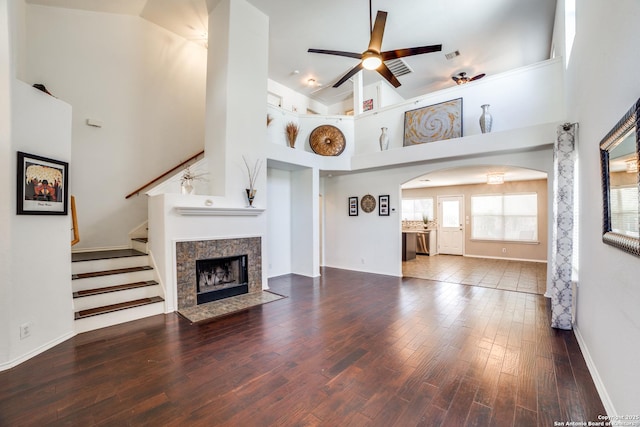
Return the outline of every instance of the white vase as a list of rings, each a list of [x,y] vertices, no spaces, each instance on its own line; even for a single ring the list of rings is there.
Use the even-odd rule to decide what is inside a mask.
[[[192,194],[194,193],[194,189],[192,179],[183,179],[181,185],[181,190],[182,194]]]
[[[483,111],[480,117],[479,122],[482,133],[487,133],[491,132],[493,119],[491,115],[488,110],[490,106],[489,104],[485,104],[481,106]]]
[[[379,138],[380,147],[381,151],[384,151],[388,149],[389,143],[389,138],[387,132],[387,128],[382,126],[381,130],[382,130],[381,134]]]

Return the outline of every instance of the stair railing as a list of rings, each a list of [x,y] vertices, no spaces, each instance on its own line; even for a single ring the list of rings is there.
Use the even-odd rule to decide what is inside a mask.
[[[128,194],[125,198],[128,199],[135,195],[137,195],[143,190],[147,188],[171,174],[180,169],[190,165],[191,164],[196,162],[200,157],[204,155],[204,149],[198,153],[192,156],[188,159],[184,161],[145,184]]]
[[[79,242],[80,241],[80,237],[78,228],[77,215],[75,200],[75,198],[72,194],[70,197],[71,212],[72,224],[73,235],[73,239],[71,242],[71,246],[73,246]]]

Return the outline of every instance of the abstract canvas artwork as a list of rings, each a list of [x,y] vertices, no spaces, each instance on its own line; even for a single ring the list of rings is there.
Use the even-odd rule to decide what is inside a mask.
[[[460,137],[462,136],[462,98],[456,99],[436,104],[405,112],[405,120],[403,146],[409,146]]]

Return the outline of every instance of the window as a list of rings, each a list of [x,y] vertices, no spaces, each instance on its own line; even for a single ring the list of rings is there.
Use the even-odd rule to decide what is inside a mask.
[[[538,238],[537,193],[528,193],[524,194],[499,194],[471,196],[472,239],[487,240],[515,241],[536,242]]]
[[[611,227],[613,232],[635,237],[639,237],[638,228],[638,193],[637,186],[626,186],[624,187],[612,187],[610,192],[611,210]]]
[[[427,215],[429,219],[434,220],[433,198],[422,198],[418,199],[402,199],[402,219],[408,221],[423,221],[423,215]]]

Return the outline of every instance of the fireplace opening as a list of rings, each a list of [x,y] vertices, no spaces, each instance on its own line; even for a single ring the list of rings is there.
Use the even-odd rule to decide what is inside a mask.
[[[197,296],[197,304],[202,304],[230,297],[248,293],[248,282],[247,255],[238,255],[240,256],[225,257],[208,259],[196,260]]]

